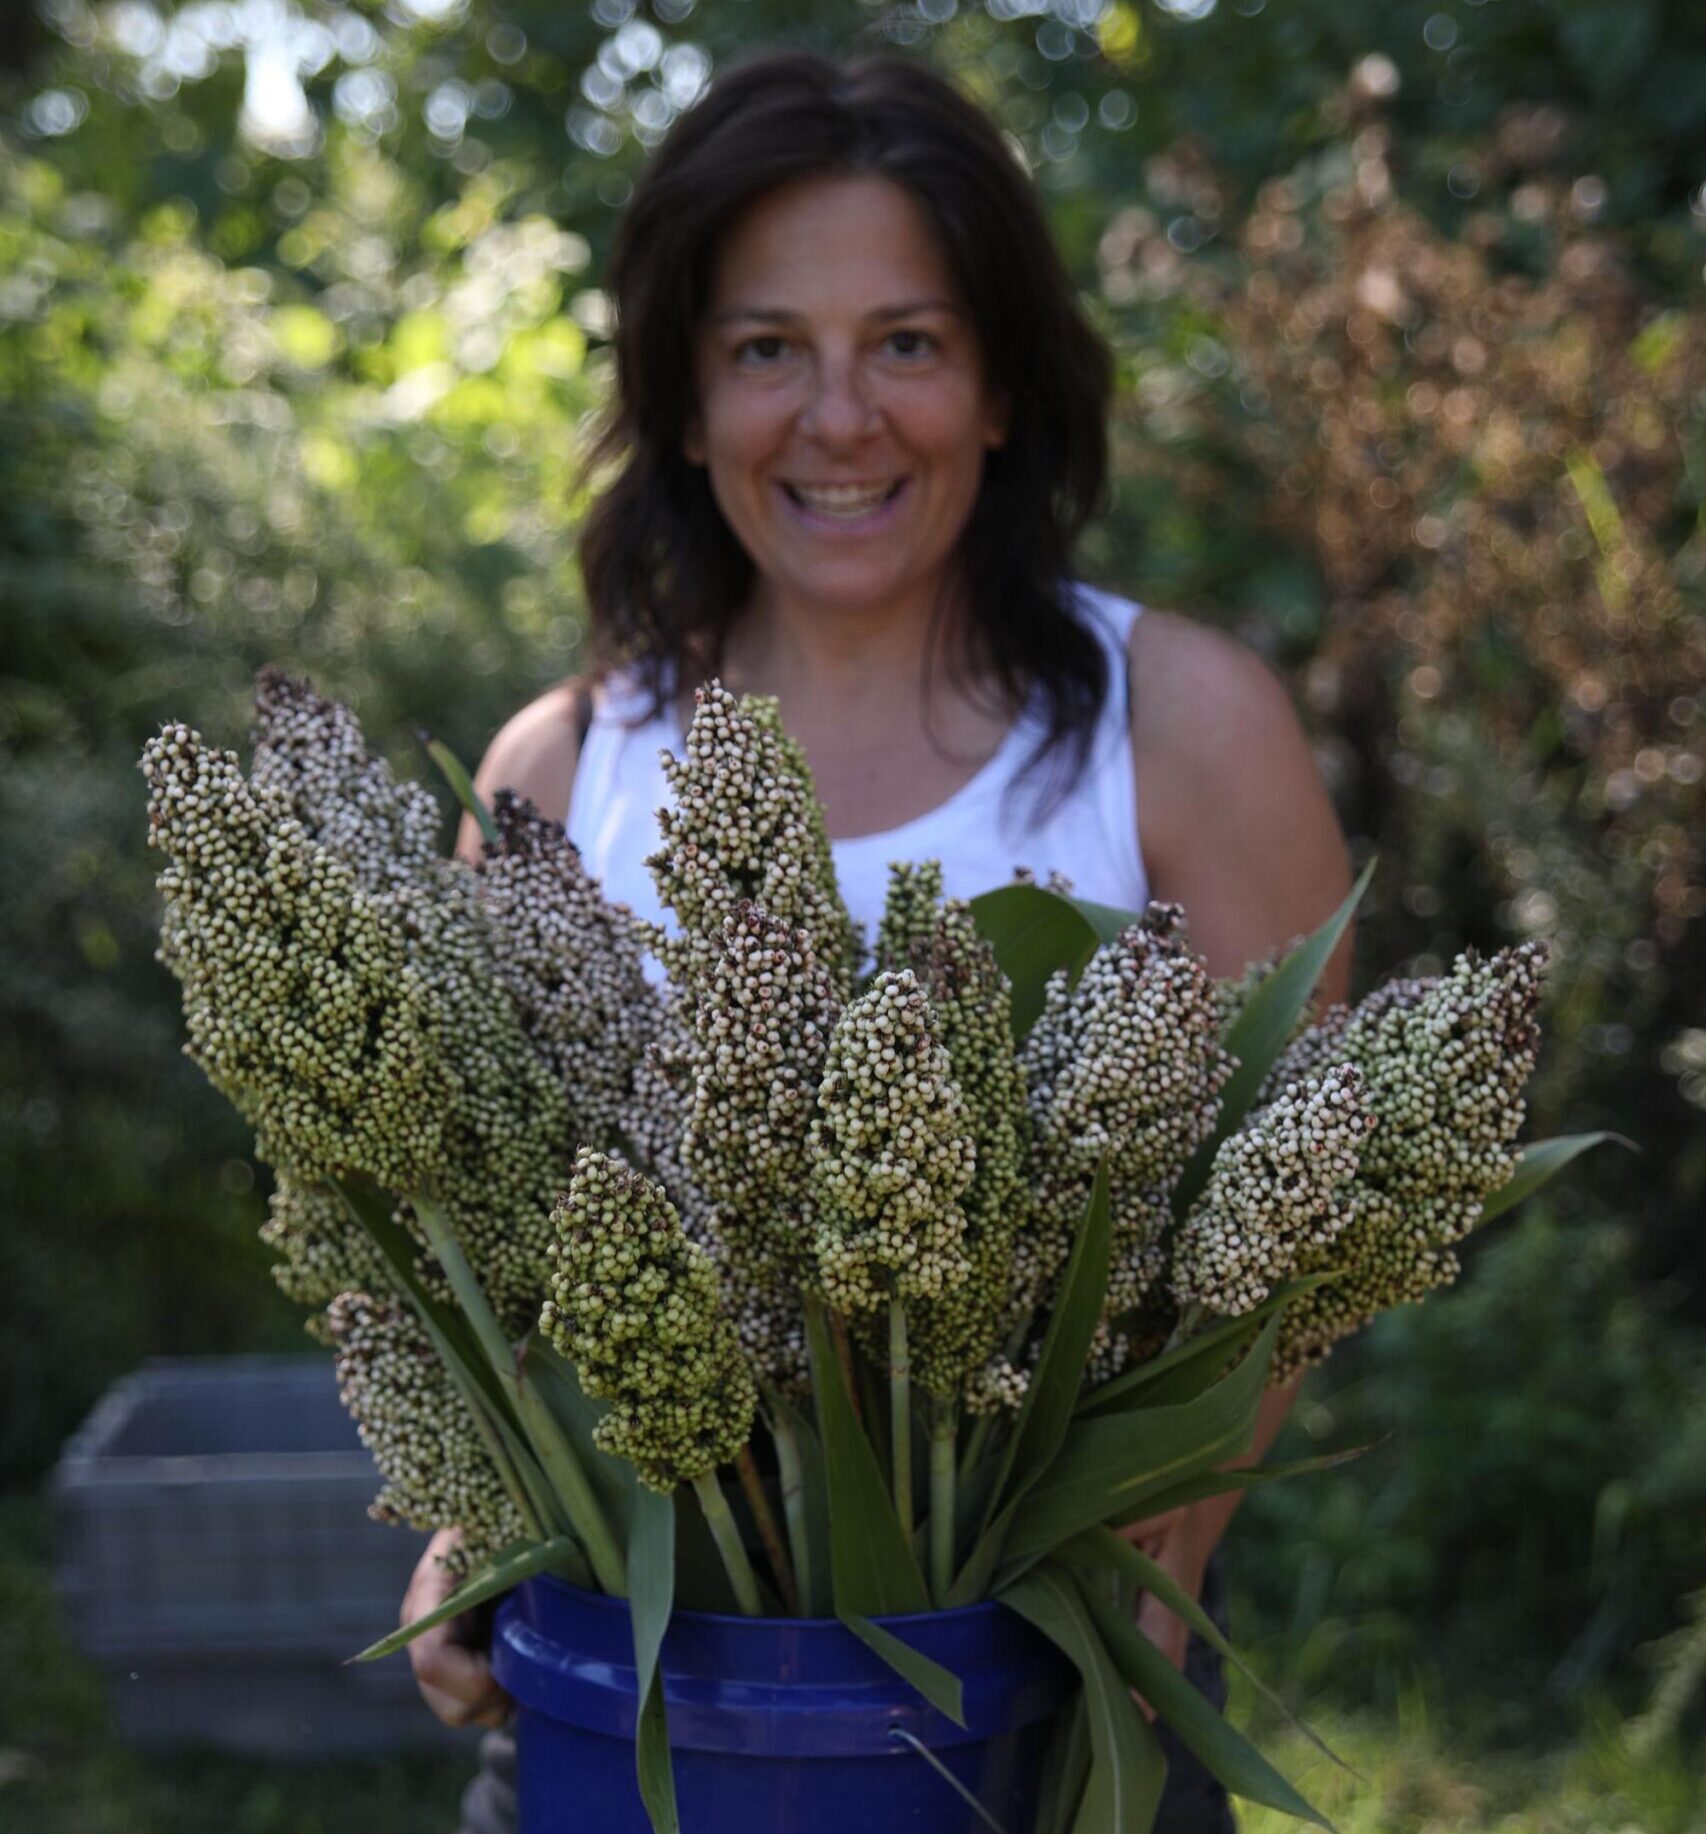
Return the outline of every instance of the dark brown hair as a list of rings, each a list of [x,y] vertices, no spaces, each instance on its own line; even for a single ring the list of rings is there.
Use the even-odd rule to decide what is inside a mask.
[[[1104,651],[1065,598],[1073,547],[1086,522],[1104,506],[1112,364],[1107,348],[1082,313],[1031,181],[993,121],[940,74],[894,53],[841,61],[791,48],[756,55],[723,71],[655,148],[616,227],[605,281],[613,308],[616,392],[586,471],[619,461],[620,471],[592,505],[578,542],[598,668],[631,661],[659,713],[677,681],[720,667],[724,641],[752,586],[753,564],[715,504],[705,472],[682,456],[682,437],[696,406],[695,335],[707,306],[716,243],[744,208],[772,189],[810,175],[878,175],[900,183],[925,207],[976,323],[989,385],[1005,391],[1011,408],[1005,444],[986,453],[981,490],[961,537],[959,575],[971,616],[959,633],[959,662],[982,664],[1012,707],[1039,691],[1048,728],[1026,763],[1027,772],[1059,747],[1070,752],[1069,775],[1081,770],[1108,687]]]

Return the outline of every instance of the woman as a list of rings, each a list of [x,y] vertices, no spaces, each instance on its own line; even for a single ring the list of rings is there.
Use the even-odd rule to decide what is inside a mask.
[[[608,894],[662,919],[643,859],[657,843],[651,812],[666,796],[656,754],[679,747],[695,684],[714,672],[733,690],[772,693],[812,765],[848,906],[874,932],[890,859],[940,857],[949,892],[964,895],[1010,878],[1015,865],[1069,875],[1083,896],[1134,909],[1152,897],[1180,902],[1212,972],[1227,975],[1321,922],[1350,883],[1343,838],[1284,688],[1263,663],[1220,634],[1070,580],[1071,547],[1103,496],[1111,361],[1079,309],[1031,186],[995,126],[937,75],[895,57],[848,63],[779,52],[725,73],[658,147],[620,222],[608,278],[618,326],[616,407],[592,462],[620,467],[584,526],[579,549],[593,621],[597,678],[552,689],[503,727],[477,774],[483,791],[511,785],[565,823]],[[447,1722],[498,1724],[507,1704],[463,1627],[411,1645],[422,1693]],[[1212,1553],[1237,1503],[1234,1496],[1182,1509],[1133,1531],[1188,1591],[1220,1609]],[[1225,1793],[1174,1743],[1159,1829],[1199,1834],[1232,1828]],[[1209,1650],[1149,1598],[1140,1625],[1212,1695],[1224,1696]],[[468,1826],[496,1830],[508,1814],[499,1752],[465,1805]],[[411,1584],[404,1619],[428,1610],[447,1588],[431,1552]],[[1276,1391],[1265,1404],[1256,1451],[1272,1440],[1291,1398]],[[1348,943],[1325,977],[1330,999],[1347,993]]]

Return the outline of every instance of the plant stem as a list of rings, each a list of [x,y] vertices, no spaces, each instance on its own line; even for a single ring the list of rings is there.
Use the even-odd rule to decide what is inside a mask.
[[[957,1404],[951,1397],[932,1397],[932,1429],[930,1451],[930,1565],[932,1593],[939,1608],[944,1605],[952,1580],[955,1543],[956,1470],[955,1457],[958,1416]]]
[[[1000,1422],[1001,1410],[997,1409],[976,1418],[967,1447],[959,1463],[959,1479],[963,1484],[976,1468],[985,1451],[990,1436]],[[1017,1367],[1030,1333],[1034,1313],[1028,1311],[1023,1318],[1010,1332],[1004,1348],[1005,1359]]]
[[[980,1461],[990,1436],[997,1422],[998,1414],[991,1412],[976,1417],[964,1453],[959,1461],[958,1476],[962,1482],[968,1479]]]
[[[1162,1351],[1165,1354],[1187,1341],[1194,1334],[1201,1322],[1205,1309],[1201,1301],[1192,1301],[1184,1307]]]
[[[784,1512],[792,1555],[793,1567],[803,1608],[809,1612],[815,1610],[815,1594],[806,1506],[805,1475],[799,1446],[792,1422],[779,1407],[770,1412],[771,1429],[777,1450]]]
[[[714,1471],[704,1473],[692,1480],[694,1490],[716,1543],[742,1613],[753,1618],[762,1615],[762,1603],[757,1578],[716,1475]]]
[[[749,1445],[742,1447],[736,1457],[736,1469],[782,1600],[788,1615],[800,1616],[800,1595],[777,1521]]]
[[[419,1196],[410,1200],[429,1244],[450,1282],[460,1308],[499,1379],[513,1395],[522,1429],[562,1502],[602,1589],[613,1596],[627,1596],[623,1553],[576,1454],[559,1422],[522,1372],[514,1352],[462,1250],[448,1217],[434,1204]]]
[[[913,1492],[911,1446],[910,1366],[904,1306],[899,1298],[891,1297],[889,1304],[889,1365],[893,1490],[897,1513],[903,1534],[909,1542],[913,1532]]]

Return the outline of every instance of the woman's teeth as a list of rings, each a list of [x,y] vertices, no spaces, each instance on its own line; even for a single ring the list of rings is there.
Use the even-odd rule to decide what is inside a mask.
[[[897,480],[892,483],[875,486],[810,487],[794,484],[783,486],[794,500],[817,512],[852,519],[867,512],[893,497],[903,480]]]

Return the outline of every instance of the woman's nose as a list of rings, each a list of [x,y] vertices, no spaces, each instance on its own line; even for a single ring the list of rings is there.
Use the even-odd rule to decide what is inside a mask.
[[[864,382],[855,363],[838,359],[820,361],[815,367],[812,390],[799,418],[801,431],[827,443],[855,440],[875,429],[881,416],[867,397]]]

